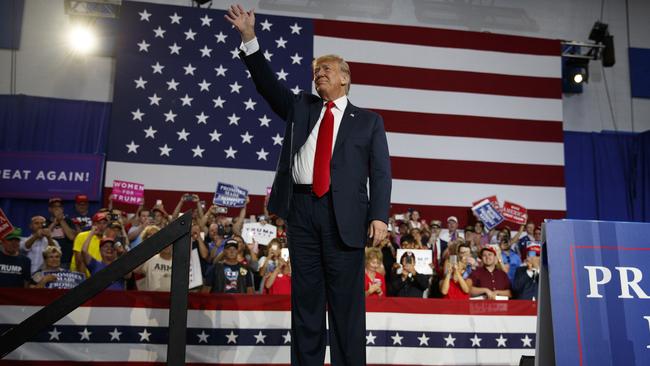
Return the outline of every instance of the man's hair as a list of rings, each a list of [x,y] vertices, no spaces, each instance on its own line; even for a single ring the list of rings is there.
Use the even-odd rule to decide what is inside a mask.
[[[351,83],[351,74],[349,66],[345,60],[341,56],[333,54],[326,54],[328,55],[323,55],[313,60],[312,65],[312,70],[314,70],[316,66],[324,62],[331,61],[336,61],[338,64],[341,71],[348,75],[348,81],[346,85],[346,95],[349,94]]]
[[[415,241],[414,237],[410,234],[406,234],[401,237],[400,244],[402,245],[407,242],[410,243],[415,243]]]
[[[461,248],[466,248],[471,251],[471,248],[469,244],[465,242],[461,242],[457,244],[456,251],[457,255],[459,253]]]
[[[62,251],[56,246],[48,246],[43,250],[42,255],[44,259],[47,259],[47,256],[51,254],[52,253],[57,253],[60,255],[62,255]]]
[[[373,248],[366,248],[365,253],[365,259],[367,263],[373,259],[377,259],[380,262],[384,261],[383,260],[383,256],[381,251],[377,248],[371,247]]]
[[[267,245],[266,247],[269,248],[271,248],[272,245],[278,245],[279,250],[280,249],[284,247],[282,241],[277,238],[273,238]]]
[[[158,226],[152,225],[145,227],[143,231],[142,231],[140,235],[143,241],[147,239],[153,235],[154,234],[161,230]]]

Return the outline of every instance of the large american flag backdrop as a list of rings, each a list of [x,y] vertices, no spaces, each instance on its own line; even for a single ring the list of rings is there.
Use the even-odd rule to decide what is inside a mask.
[[[370,365],[518,365],[521,356],[535,354],[536,303],[532,301],[486,301],[385,298],[368,300],[366,317],[367,325],[366,339],[367,361]],[[164,293],[122,292],[119,296],[105,291],[55,324],[9,355],[1,363],[11,365],[67,365],[73,362],[100,365],[135,365],[140,366],[165,363],[166,353],[169,295]],[[240,364],[290,364],[290,301],[288,296],[254,295],[224,295],[190,294],[189,300],[186,362],[191,365]],[[55,290],[6,290],[0,290],[0,327],[4,329],[21,321],[61,294]]]
[[[468,208],[473,201],[491,195],[526,206],[533,220],[565,216],[564,159],[562,135],[561,64],[560,41],[476,32],[285,17],[257,14],[257,33],[261,48],[279,79],[295,92],[311,92],[310,63],[315,54],[337,53],[348,59],[352,72],[351,102],[359,106],[377,111],[384,117],[392,162],[393,178],[392,202],[395,213],[409,207],[419,208],[426,218],[443,218],[453,214],[465,221],[470,215]],[[160,198],[172,207],[182,192],[196,192],[209,201],[218,181],[244,186],[253,196],[252,210],[261,211],[264,194],[271,184],[281,145],[284,124],[258,95],[237,52],[241,37],[223,18],[224,11],[124,1],[120,16],[120,34],[104,193],[108,193],[114,179],[144,183],[149,204]]]

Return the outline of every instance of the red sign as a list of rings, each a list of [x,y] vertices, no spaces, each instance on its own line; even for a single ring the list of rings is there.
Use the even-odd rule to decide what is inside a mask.
[[[3,238],[14,230],[14,228],[5,214],[1,208],[0,211],[0,238]]]
[[[478,204],[484,200],[487,199],[496,210],[499,211],[501,210],[500,207],[496,194],[492,196],[486,197],[478,200],[472,203],[472,207],[476,206]]]
[[[503,216],[507,221],[522,225],[525,225],[527,221],[527,209],[524,207],[508,201],[504,201],[503,207],[501,211]]]

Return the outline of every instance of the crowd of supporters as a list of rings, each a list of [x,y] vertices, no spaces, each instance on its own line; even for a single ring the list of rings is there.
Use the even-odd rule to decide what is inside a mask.
[[[65,213],[62,198],[54,197],[49,200],[46,216],[34,215],[27,230],[17,228],[3,239],[0,254],[0,287],[71,288],[104,268],[129,251],[140,245],[179,216],[182,208],[189,204],[192,209],[191,247],[199,259],[202,284],[192,291],[219,293],[270,294],[291,294],[291,266],[284,220],[266,214],[248,217],[244,206],[236,217],[228,216],[228,208],[215,206],[205,207],[196,194],[181,194],[175,210],[170,215],[159,200],[153,207],[139,206],[136,212],[127,213],[109,206],[92,213],[88,211],[89,204],[86,196],[80,195],[75,198],[75,212]],[[508,228],[487,230],[480,221],[461,230],[456,217],[452,216],[443,221],[436,219],[429,221],[422,219],[417,209],[391,216],[389,220],[389,236],[375,247],[369,244],[366,250],[366,296],[422,297],[460,299],[476,298],[493,299],[535,299],[537,294],[541,244],[541,229],[530,222],[513,232]],[[171,285],[172,247],[168,246],[130,273],[109,286],[111,290],[169,291]],[[242,233],[245,222],[253,222],[277,227],[277,236],[264,245],[253,240],[246,242]]]

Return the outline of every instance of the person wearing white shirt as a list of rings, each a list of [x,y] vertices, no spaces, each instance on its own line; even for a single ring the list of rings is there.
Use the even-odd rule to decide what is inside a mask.
[[[32,274],[39,270],[44,261],[43,256],[43,252],[47,246],[53,246],[60,247],[57,241],[53,239],[50,231],[46,224],[46,218],[42,216],[35,216],[31,218],[30,229],[32,231],[32,235],[27,238],[22,238],[20,242],[20,251],[31,260],[31,274]]]

